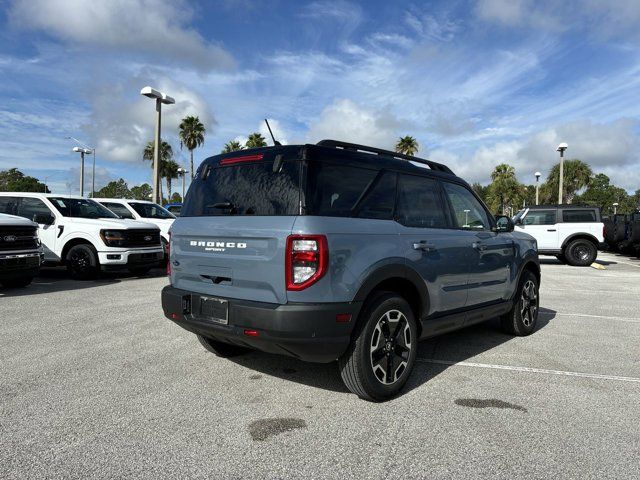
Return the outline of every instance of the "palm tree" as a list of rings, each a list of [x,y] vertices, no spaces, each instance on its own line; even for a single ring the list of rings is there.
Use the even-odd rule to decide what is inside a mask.
[[[395,151],[402,154],[409,155],[413,155],[418,152],[419,146],[417,141],[414,137],[406,135],[408,136],[400,137],[395,146]]]
[[[191,180],[193,181],[194,176],[193,155],[193,150],[204,143],[204,137],[206,130],[203,124],[202,124],[197,116],[185,116],[182,120],[179,126],[179,136],[181,140],[181,149],[183,144],[190,151],[190,170]]]
[[[160,162],[159,167],[159,171],[161,178],[163,175],[164,167],[165,163],[172,160],[173,155],[173,151],[171,145],[165,141],[161,140],[160,144],[159,155]],[[151,162],[151,167],[154,168],[154,155],[155,141],[149,141],[145,147],[143,153],[143,160],[147,160]],[[159,189],[160,187],[160,198],[162,198],[162,186],[160,181]]]
[[[164,162],[163,167],[161,171],[161,176],[165,178],[167,183],[168,197],[170,199],[172,195],[172,179],[178,178],[179,175],[178,170],[181,167],[174,160],[170,159]]]
[[[517,181],[514,167],[507,164],[501,164],[496,166],[491,175],[492,183],[487,187],[486,196],[486,201],[492,211],[497,212],[506,213],[507,209],[519,206],[524,198],[525,193],[524,186]]]
[[[578,191],[589,185],[593,176],[593,173],[590,166],[578,159],[570,159],[564,161],[563,176],[563,193],[562,197],[563,203],[571,203]],[[540,190],[546,201],[555,201],[552,199],[557,198],[559,186],[559,164],[555,164],[552,168],[549,173],[547,180]]]
[[[259,133],[257,132],[253,132],[255,133],[250,134],[246,142],[246,148],[253,148],[266,147],[267,145],[265,138]]]
[[[231,140],[225,144],[223,149],[220,153],[229,153],[235,151],[243,150],[245,148],[244,147],[240,142],[235,140]]]

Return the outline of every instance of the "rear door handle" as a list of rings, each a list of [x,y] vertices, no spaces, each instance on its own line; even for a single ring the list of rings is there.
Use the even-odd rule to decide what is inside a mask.
[[[555,232],[558,230],[554,229],[547,229],[548,232]]]
[[[487,248],[487,246],[481,242],[474,242],[473,244],[473,248],[480,251],[485,251]]]
[[[436,251],[436,249],[435,245],[428,243],[425,241],[421,241],[419,242],[413,243],[413,249],[417,250],[421,250],[427,252],[432,252]]]

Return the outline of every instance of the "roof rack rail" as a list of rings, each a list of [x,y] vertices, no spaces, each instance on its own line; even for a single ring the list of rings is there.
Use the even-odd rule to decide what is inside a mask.
[[[367,152],[379,155],[402,159],[427,165],[433,170],[451,174],[454,174],[452,170],[446,165],[436,162],[388,150],[335,140],[329,139],[318,141],[317,145],[332,148],[341,148],[347,150]]]

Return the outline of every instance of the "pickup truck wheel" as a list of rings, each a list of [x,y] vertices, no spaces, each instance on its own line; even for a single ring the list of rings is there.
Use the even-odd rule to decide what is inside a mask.
[[[582,239],[578,239],[570,242],[566,247],[564,252],[568,263],[573,266],[589,266],[597,259],[597,248],[592,241]]]
[[[406,383],[415,362],[418,343],[417,328],[413,312],[406,300],[393,293],[384,293],[374,298],[365,308],[359,324],[347,352],[339,360],[339,367],[342,379],[349,390],[363,399],[371,401],[381,401],[392,397],[398,393]]]
[[[98,256],[93,247],[87,244],[80,244],[72,247],[67,254],[66,259],[67,268],[72,278],[81,280],[95,278],[98,272],[99,268]]]
[[[28,286],[32,281],[34,277],[21,277],[19,278],[10,279],[0,282],[4,288],[20,288]]]
[[[522,275],[514,301],[514,306],[509,312],[501,317],[501,322],[503,330],[507,333],[519,336],[525,336],[531,334],[535,329],[539,312],[539,297],[538,282],[536,277],[531,271],[525,271]]]
[[[237,356],[249,352],[250,349],[236,345],[221,342],[211,338],[196,334],[197,337],[202,346],[208,351],[220,357],[225,358]]]

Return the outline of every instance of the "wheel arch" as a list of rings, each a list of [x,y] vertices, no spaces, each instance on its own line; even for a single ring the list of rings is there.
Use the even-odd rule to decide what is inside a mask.
[[[404,298],[409,304],[415,316],[419,335],[421,328],[421,318],[428,312],[429,304],[429,299],[427,287],[419,274],[413,269],[402,264],[394,264],[380,267],[369,274],[354,297],[354,301],[363,302],[363,309],[360,311],[364,311],[366,303],[380,292],[390,292],[395,293]]]
[[[561,249],[564,253],[565,248],[567,247],[569,243],[575,240],[581,239],[589,241],[594,244],[595,247],[598,248],[599,243],[598,239],[594,236],[590,234],[583,232],[579,232],[581,233],[576,233],[569,236],[564,240],[562,244]]]
[[[68,253],[71,248],[77,245],[84,244],[88,245],[92,247],[96,253],[96,261],[97,259],[97,250],[95,246],[92,241],[86,238],[82,237],[76,237],[67,241],[62,248],[61,253],[60,259],[62,264],[66,264],[66,258]]]

